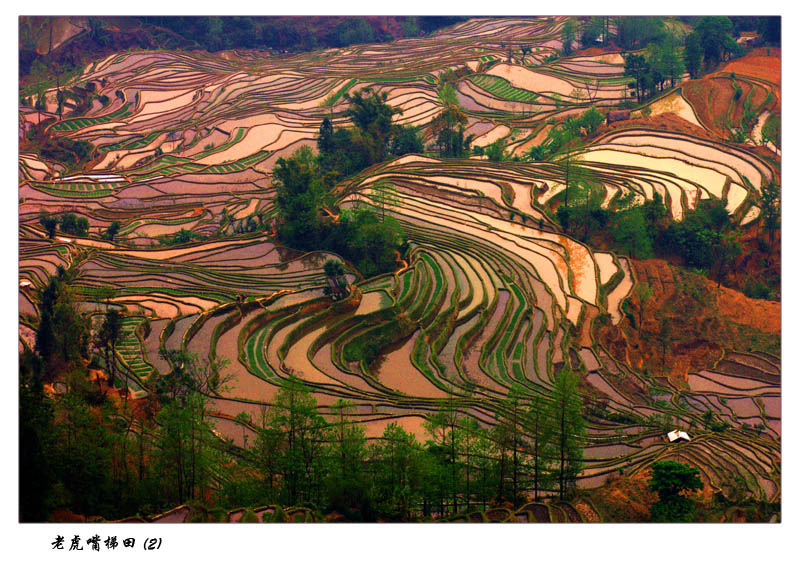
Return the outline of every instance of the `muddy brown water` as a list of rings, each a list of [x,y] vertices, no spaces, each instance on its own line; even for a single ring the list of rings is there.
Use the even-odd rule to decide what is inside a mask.
[[[375,375],[386,387],[412,396],[438,398],[447,398],[448,394],[432,384],[411,362],[411,353],[417,338],[422,333],[418,330],[398,348],[386,354]]]

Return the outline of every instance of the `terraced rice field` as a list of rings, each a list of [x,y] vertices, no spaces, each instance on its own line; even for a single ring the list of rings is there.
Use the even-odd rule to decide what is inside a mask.
[[[552,214],[563,194],[565,175],[563,164],[441,159],[413,154],[379,165],[349,179],[337,189],[337,206],[344,209],[373,204],[373,190],[379,182],[391,182],[400,200],[386,209],[400,222],[412,244],[406,263],[393,273],[366,281],[348,268],[354,294],[334,303],[324,293],[324,261],[341,258],[326,252],[303,253],[284,249],[264,231],[256,237],[233,232],[234,224],[258,217],[268,225],[275,212],[271,170],[277,160],[314,141],[323,117],[330,116],[335,126],[347,125],[345,94],[367,86],[387,94],[389,103],[402,109],[401,123],[425,126],[442,110],[434,85],[444,71],[466,66],[474,72],[458,82],[458,98],[474,130],[488,142],[527,128],[517,144],[534,141],[544,121],[593,104],[603,107],[623,100],[626,80],[620,54],[564,58],[544,65],[544,59],[559,49],[561,18],[474,19],[424,38],[292,55],[143,51],[114,54],[88,67],[75,83],[94,82],[112,104],[48,126],[55,135],[93,142],[104,156],[85,172],[68,174],[65,166],[28,154],[19,156],[20,311],[35,319],[35,292],[59,266],[77,259],[79,289],[90,312],[103,313],[93,296],[105,285],[114,286],[113,305],[125,309],[124,338],[118,348],[125,381],[136,391],[170,368],[158,351],[186,347],[202,356],[228,359],[231,380],[213,401],[214,414],[222,420],[270,403],[282,379],[294,373],[308,385],[324,414],[341,397],[356,403],[355,418],[373,438],[392,420],[424,439],[423,417],[449,402],[487,426],[505,413],[503,398],[512,387],[549,399],[555,374],[573,353],[588,390],[603,402],[607,413],[588,416],[589,434],[580,486],[598,486],[619,469],[635,473],[664,458],[675,457],[698,466],[711,489],[740,474],[753,496],[771,501],[780,497],[780,359],[769,354],[728,354],[713,368],[689,376],[689,390],[675,390],[657,400],[647,391],[656,380],[637,377],[624,362],[614,360],[586,334],[595,316],[608,314],[615,325],[623,318],[622,304],[636,285],[628,258],[596,250],[559,232]],[[606,188],[605,205],[613,209],[622,194],[632,192],[641,200],[660,194],[676,220],[709,197],[726,198],[731,218],[746,225],[759,217],[757,188],[776,175],[774,166],[747,147],[638,126],[610,131],[583,147],[575,159]],[[734,427],[723,433],[704,431],[690,442],[669,445],[653,416],[668,413],[683,430],[698,424],[709,409]],[[399,316],[410,325],[401,337],[381,349],[381,364],[347,360],[350,349]],[[37,218],[41,210],[76,213],[90,218],[90,236],[49,241]],[[517,512],[486,512],[488,519],[569,520],[590,516],[570,505],[531,504]],[[715,128],[688,88],[659,104],[709,130]],[[161,246],[156,239],[184,229],[209,238],[199,243]],[[508,62],[502,46],[531,45],[533,55]],[[99,236],[114,221],[122,226],[115,244]],[[219,429],[239,438],[241,425]],[[753,78],[754,91],[766,80]]]

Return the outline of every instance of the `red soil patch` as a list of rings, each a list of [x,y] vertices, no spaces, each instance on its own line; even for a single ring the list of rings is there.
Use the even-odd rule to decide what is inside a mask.
[[[573,54],[574,57],[587,56],[591,56],[602,55],[608,53],[617,53],[619,50],[616,48],[608,46],[610,47],[592,47],[588,48],[578,51]]]
[[[754,55],[750,55],[737,59],[727,63],[720,71],[726,73],[731,72],[758,78],[780,85],[781,81],[781,60],[779,56]]]
[[[592,138],[597,139],[612,131],[636,127],[660,130],[704,138],[708,138],[709,133],[704,129],[687,121],[681,117],[673,113],[666,113],[648,117],[642,117],[619,121],[613,123],[610,126],[606,125],[599,126]]]
[[[679,386],[686,382],[689,373],[713,367],[724,354],[724,349],[746,349],[752,341],[744,338],[739,326],[745,326],[765,337],[765,342],[780,333],[780,302],[751,299],[739,292],[725,287],[717,288],[716,283],[695,274],[673,267],[665,260],[653,259],[644,261],[634,260],[633,267],[638,283],[646,283],[654,294],[642,303],[637,291],[630,297],[629,308],[635,322],[626,317],[618,326],[603,323],[595,328],[595,338],[613,357],[637,370],[666,377],[673,383]]]
[[[730,77],[708,77],[689,81],[683,84],[681,92],[694,109],[699,121],[716,135],[720,137],[726,137],[727,131],[725,120],[730,108],[730,104],[735,92]]]
[[[658,500],[657,494],[649,489],[648,482],[650,470],[630,476],[616,477],[611,476],[607,484],[597,489],[589,491],[591,501],[604,516],[605,520],[633,522],[645,522],[650,520],[649,508]]]

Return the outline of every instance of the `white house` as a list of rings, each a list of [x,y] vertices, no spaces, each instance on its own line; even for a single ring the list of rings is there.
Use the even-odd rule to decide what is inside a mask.
[[[670,443],[674,442],[677,440],[691,441],[690,437],[687,433],[683,431],[673,430],[667,434],[667,439],[668,437]]]

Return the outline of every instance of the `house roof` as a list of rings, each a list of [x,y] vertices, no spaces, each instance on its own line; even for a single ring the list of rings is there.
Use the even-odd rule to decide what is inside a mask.
[[[687,441],[691,441],[690,436],[686,432],[677,430],[673,430],[666,435],[671,443],[679,439]]]

